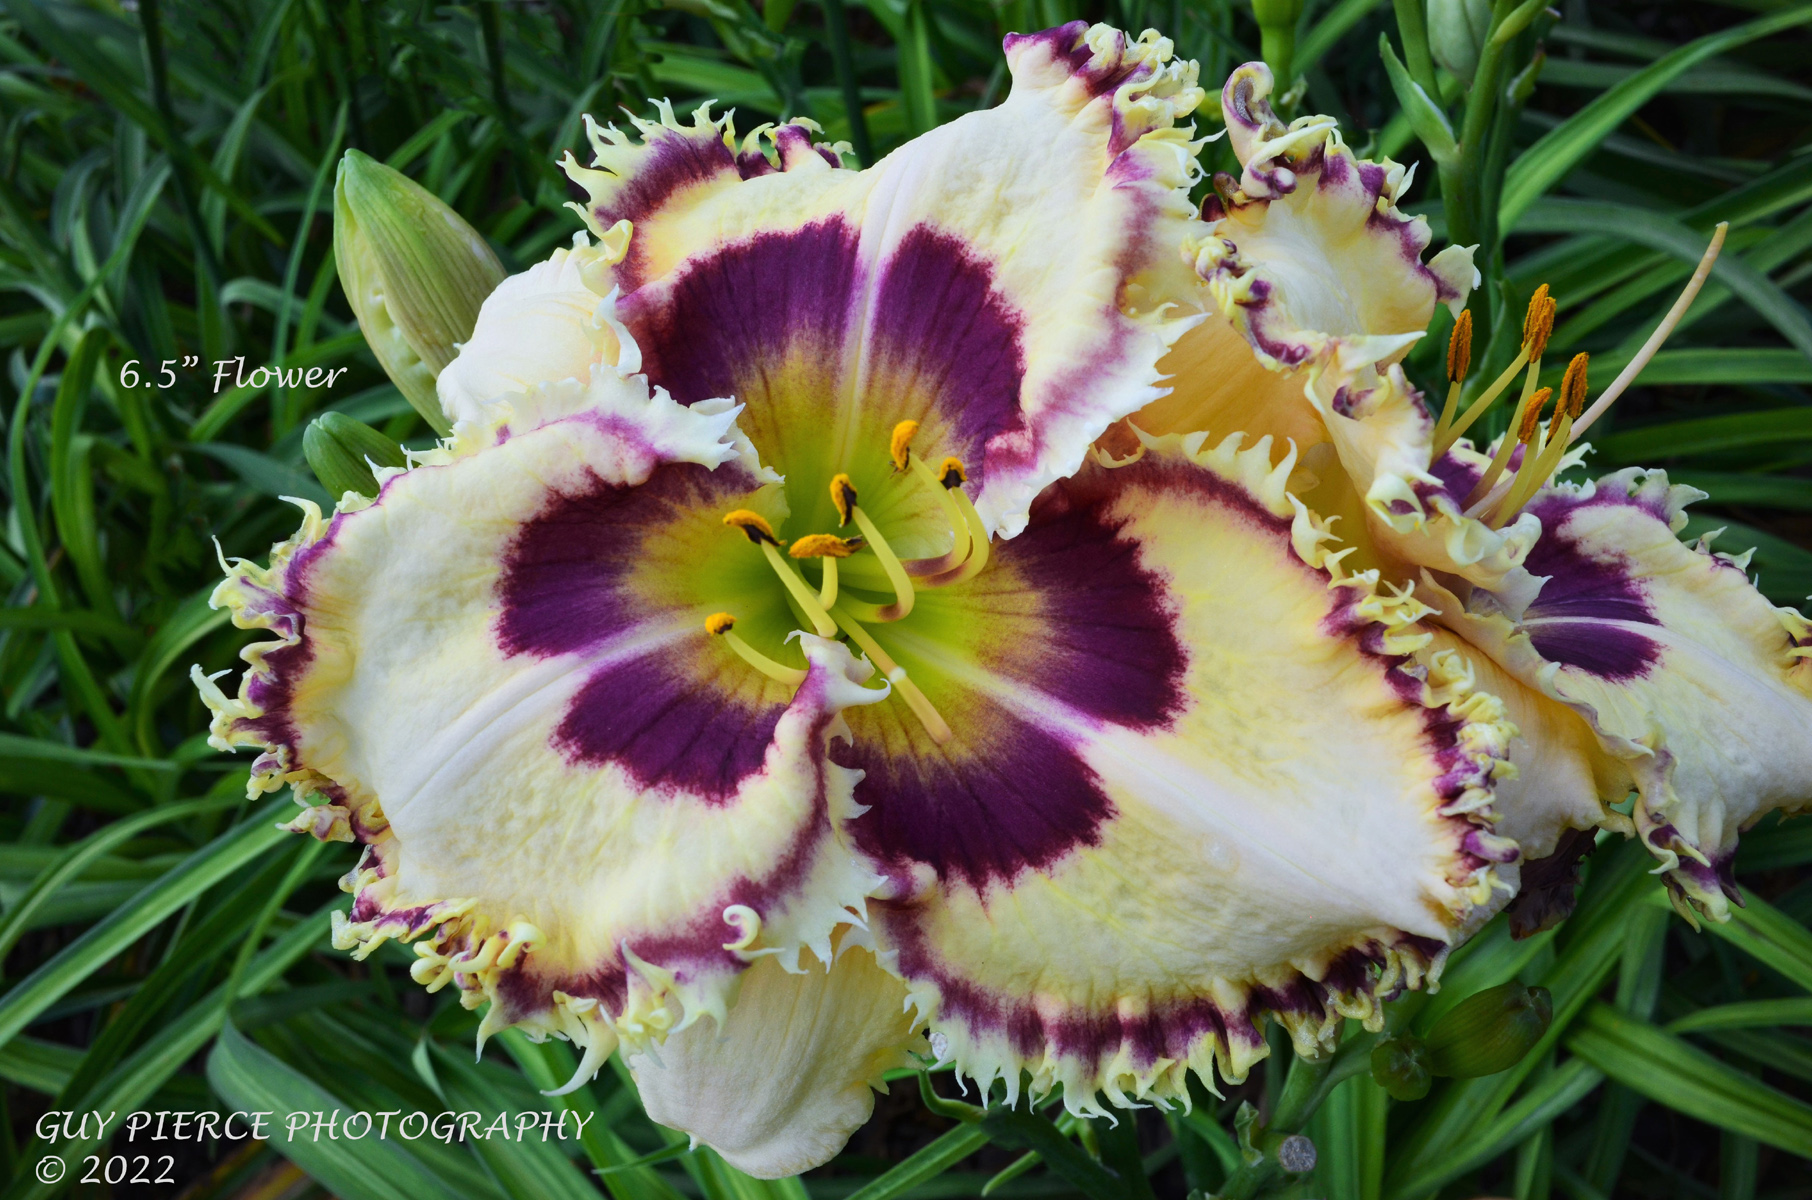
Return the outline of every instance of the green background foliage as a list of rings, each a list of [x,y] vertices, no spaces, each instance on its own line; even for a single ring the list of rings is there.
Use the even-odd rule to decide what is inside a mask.
[[[1353,1028],[1331,1062],[1295,1066],[1280,1052],[1239,1089],[1109,1127],[1024,1108],[983,1114],[900,1081],[840,1159],[799,1181],[756,1182],[646,1120],[620,1062],[558,1101],[540,1095],[574,1069],[570,1047],[504,1034],[473,1064],[474,1015],[411,984],[405,947],[356,965],[326,944],[351,850],[275,832],[289,799],[243,800],[246,766],[208,750],[188,664],[226,670],[245,639],[205,604],[223,553],[258,557],[297,520],[284,495],[328,501],[301,456],[307,420],[337,411],[420,447],[429,433],[372,360],[340,294],[331,252],[331,172],[352,147],[405,171],[474,222],[512,271],[539,259],[576,229],[555,159],[580,143],[581,113],[651,112],[648,96],[734,105],[740,125],[809,114],[865,161],[1004,94],[1000,36],[1082,17],[1166,30],[1211,86],[1262,50],[1301,79],[1285,113],[1332,112],[1360,151],[1421,164],[1410,202],[1444,235],[1479,243],[1486,281],[1473,303],[1485,368],[1512,357],[1523,303],[1546,280],[1560,302],[1550,364],[1587,349],[1600,387],[1632,354],[1691,270],[1714,223],[1732,224],[1724,260],[1677,336],[1595,436],[1598,466],[1659,465],[1708,491],[1683,536],[1722,526],[1777,603],[1812,593],[1812,142],[1812,6],[1765,0],[1486,3],[1495,37],[1469,87],[1430,55],[1425,0],[1259,0],[1263,30],[1243,0],[766,0],[533,0],[455,5],[421,0],[5,0],[0,16],[0,359],[7,449],[0,610],[0,1079],[4,1200],[66,1192],[94,1143],[34,1141],[35,1119],[48,1109],[558,1110],[594,1116],[579,1142],[204,1143],[179,1152],[183,1196],[616,1197],[620,1200],[1087,1195],[1101,1200],[1205,1192],[1402,1200],[1425,1197],[1804,1196],[1812,1189],[1812,829],[1771,819],[1745,837],[1737,866],[1748,903],[1729,924],[1695,931],[1670,911],[1639,847],[1608,838],[1589,859],[1579,910],[1558,929],[1516,942],[1498,920],[1454,956],[1441,992],[1391,1004],[1391,1032],[1424,1032],[1465,997],[1512,978],[1550,990],[1555,1018],[1543,1040],[1507,1072],[1438,1082],[1422,1101],[1393,1102],[1368,1074],[1373,1036]],[[214,362],[348,368],[331,389],[215,382]],[[1313,1174],[1287,1177],[1264,1154],[1298,1129],[1320,1150]],[[1443,322],[1408,363],[1424,387],[1438,382]],[[1248,1101],[1263,1115],[1247,1162],[1234,1121]],[[77,1168],[57,1186],[32,1173],[48,1152]],[[1216,170],[1234,168],[1224,141],[1204,151]],[[920,1082],[956,1096],[947,1074]]]

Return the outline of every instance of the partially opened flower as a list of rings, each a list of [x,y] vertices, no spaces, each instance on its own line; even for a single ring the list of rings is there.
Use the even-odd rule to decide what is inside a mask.
[[[269,568],[240,563],[217,595],[242,626],[271,629],[235,699],[203,680],[218,744],[260,746],[254,787],[291,786],[314,805],[297,825],[366,844],[339,942],[364,954],[388,938],[416,941],[418,979],[488,1006],[483,1032],[516,1024],[588,1047],[575,1086],[620,1044],[652,1113],[759,1175],[787,1175],[827,1159],[870,1111],[870,1083],[923,1047],[984,1084],[1063,1090],[1073,1112],[1183,1095],[1187,1071],[1237,1081],[1265,1051],[1261,1020],[1280,1020],[1305,1052],[1331,1045],[1344,1015],[1380,1025],[1379,1001],[1436,974],[1449,946],[1491,909],[1515,847],[1491,832],[1511,725],[1458,653],[1432,651],[1424,606],[1340,565],[1327,526],[1287,492],[1297,452],[1272,436],[1152,436],[1119,468],[1087,460],[1106,428],[1163,395],[1160,359],[1202,317],[1193,216],[1195,71],[1163,39],[1074,24],[1006,43],[1014,88],[1002,106],[943,126],[858,174],[799,121],[736,140],[727,120],[640,122],[641,141],[595,126],[583,218],[597,237],[500,286],[439,389],[455,435],[274,550]]]
[[[1812,643],[1803,615],[1768,604],[1745,576],[1743,561],[1679,542],[1683,505],[1703,493],[1669,484],[1662,472],[1623,471],[1580,487],[1553,481],[1586,452],[1578,437],[1629,382],[1684,310],[1711,260],[1645,350],[1589,411],[1586,357],[1571,363],[1558,395],[1536,386],[1554,309],[1544,287],[1531,303],[1516,360],[1461,406],[1472,354],[1471,316],[1461,313],[1448,352],[1449,397],[1438,422],[1388,358],[1421,333],[1437,297],[1465,300],[1455,272],[1415,261],[1427,237],[1395,214],[1378,190],[1342,201],[1344,179],[1391,180],[1386,167],[1352,163],[1325,118],[1301,118],[1286,131],[1265,105],[1269,74],[1249,65],[1229,79],[1223,102],[1246,173],[1207,205],[1214,222],[1198,261],[1223,313],[1251,345],[1250,363],[1271,373],[1274,386],[1229,393],[1218,357],[1211,371],[1173,352],[1178,378],[1173,394],[1129,420],[1157,433],[1209,412],[1230,428],[1289,432],[1305,445],[1306,473],[1294,481],[1307,508],[1324,519],[1338,518],[1352,568],[1369,569],[1439,609],[1437,647],[1463,649],[1523,734],[1511,753],[1520,775],[1498,789],[1499,832],[1516,840],[1530,861],[1550,855],[1567,830],[1600,826],[1638,832],[1660,861],[1677,896],[1715,917],[1723,914],[1738,831],[1768,810],[1812,801]],[[1500,395],[1514,405],[1510,429],[1487,454],[1462,436]],[[1633,786],[1640,795],[1629,818],[1612,808]],[[1398,238],[1405,250],[1394,262],[1379,246]]]

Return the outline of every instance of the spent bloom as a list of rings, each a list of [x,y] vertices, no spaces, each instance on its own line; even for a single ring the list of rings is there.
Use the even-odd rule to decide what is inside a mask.
[[[254,791],[290,786],[306,808],[293,827],[363,846],[335,941],[362,956],[389,939],[414,943],[416,979],[485,1010],[479,1039],[512,1025],[585,1048],[575,1087],[620,1049],[651,1113],[759,1176],[788,1175],[827,1160],[866,1117],[887,1070],[940,1060],[983,1085],[1062,1094],[1074,1113],[1185,1097],[1186,1074],[1237,1082],[1265,1055],[1264,1021],[1277,1021],[1305,1054],[1331,1046],[1347,1016],[1381,1028],[1381,1001],[1437,977],[1447,951],[1512,894],[1519,847],[1502,833],[1516,726],[1487,680],[1511,686],[1546,737],[1541,674],[1420,593],[1500,595],[1527,613],[1539,514],[1496,525],[1467,516],[1430,457],[1434,428],[1396,364],[1441,301],[1459,308],[1475,277],[1464,248],[1423,259],[1427,226],[1394,210],[1404,171],[1354,160],[1326,118],[1276,124],[1262,68],[1241,68],[1223,100],[1245,172],[1197,212],[1196,71],[1163,38],[1075,24],[1006,41],[1012,93],[857,172],[802,119],[738,134],[711,111],[588,130],[593,162],[565,167],[586,193],[573,246],[497,286],[435,386],[450,436],[304,523],[263,565],[238,562],[215,595],[242,627],[267,630],[234,697],[197,673],[219,746],[255,746]]]

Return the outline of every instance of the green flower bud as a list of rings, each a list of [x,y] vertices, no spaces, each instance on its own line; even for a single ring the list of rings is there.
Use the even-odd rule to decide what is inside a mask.
[[[482,302],[506,276],[503,268],[481,235],[438,198],[407,177],[356,150],[346,151],[336,177],[334,251],[343,289],[376,358],[407,399],[439,434],[450,430],[436,394],[435,379],[457,353],[456,344],[471,337]]]
[[[1481,49],[1489,33],[1493,8],[1491,0],[1430,0],[1427,12],[1427,33],[1430,51],[1436,62],[1470,86],[1474,78]]]
[[[1382,1039],[1373,1049],[1371,1056],[1372,1077],[1389,1095],[1399,1100],[1417,1100],[1427,1095],[1432,1083],[1432,1073],[1429,1067],[1427,1050],[1420,1040],[1408,1035]]]
[[[1425,1040],[1431,1068],[1436,1075],[1470,1078],[1494,1074],[1513,1066],[1543,1037],[1552,1019],[1552,998],[1546,988],[1528,988],[1516,980],[1472,995],[1440,1019]]]
[[[407,463],[400,445],[369,426],[342,413],[329,412],[311,422],[303,435],[304,456],[318,479],[335,500],[349,491],[368,497],[376,497],[378,488],[372,467],[402,467]]]

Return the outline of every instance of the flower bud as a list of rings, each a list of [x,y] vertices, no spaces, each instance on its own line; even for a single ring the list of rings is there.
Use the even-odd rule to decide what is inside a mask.
[[[1547,988],[1528,988],[1515,980],[1473,995],[1442,1017],[1427,1035],[1426,1046],[1430,1068],[1436,1075],[1470,1078],[1498,1073],[1517,1063],[1544,1035],[1552,1019],[1552,1000]]]
[[[1428,1053],[1421,1041],[1408,1034],[1382,1040],[1372,1049],[1371,1064],[1373,1078],[1389,1095],[1399,1100],[1418,1100],[1425,1096],[1431,1088],[1432,1074],[1428,1062]]]
[[[407,463],[400,445],[364,423],[342,413],[329,412],[310,423],[304,434],[303,445],[305,458],[318,479],[331,496],[337,499],[349,491],[367,497],[375,497],[379,489],[372,467],[403,467]]]
[[[482,302],[504,278],[504,269],[481,235],[438,198],[407,177],[356,150],[348,150],[336,177],[334,251],[343,290],[379,363],[408,400],[439,434],[449,431],[436,392],[435,379],[457,353],[456,345],[471,336]]]
[[[1429,0],[1427,12],[1427,33],[1430,52],[1435,61],[1469,86],[1473,81],[1481,50],[1489,33],[1493,7],[1490,0]]]

